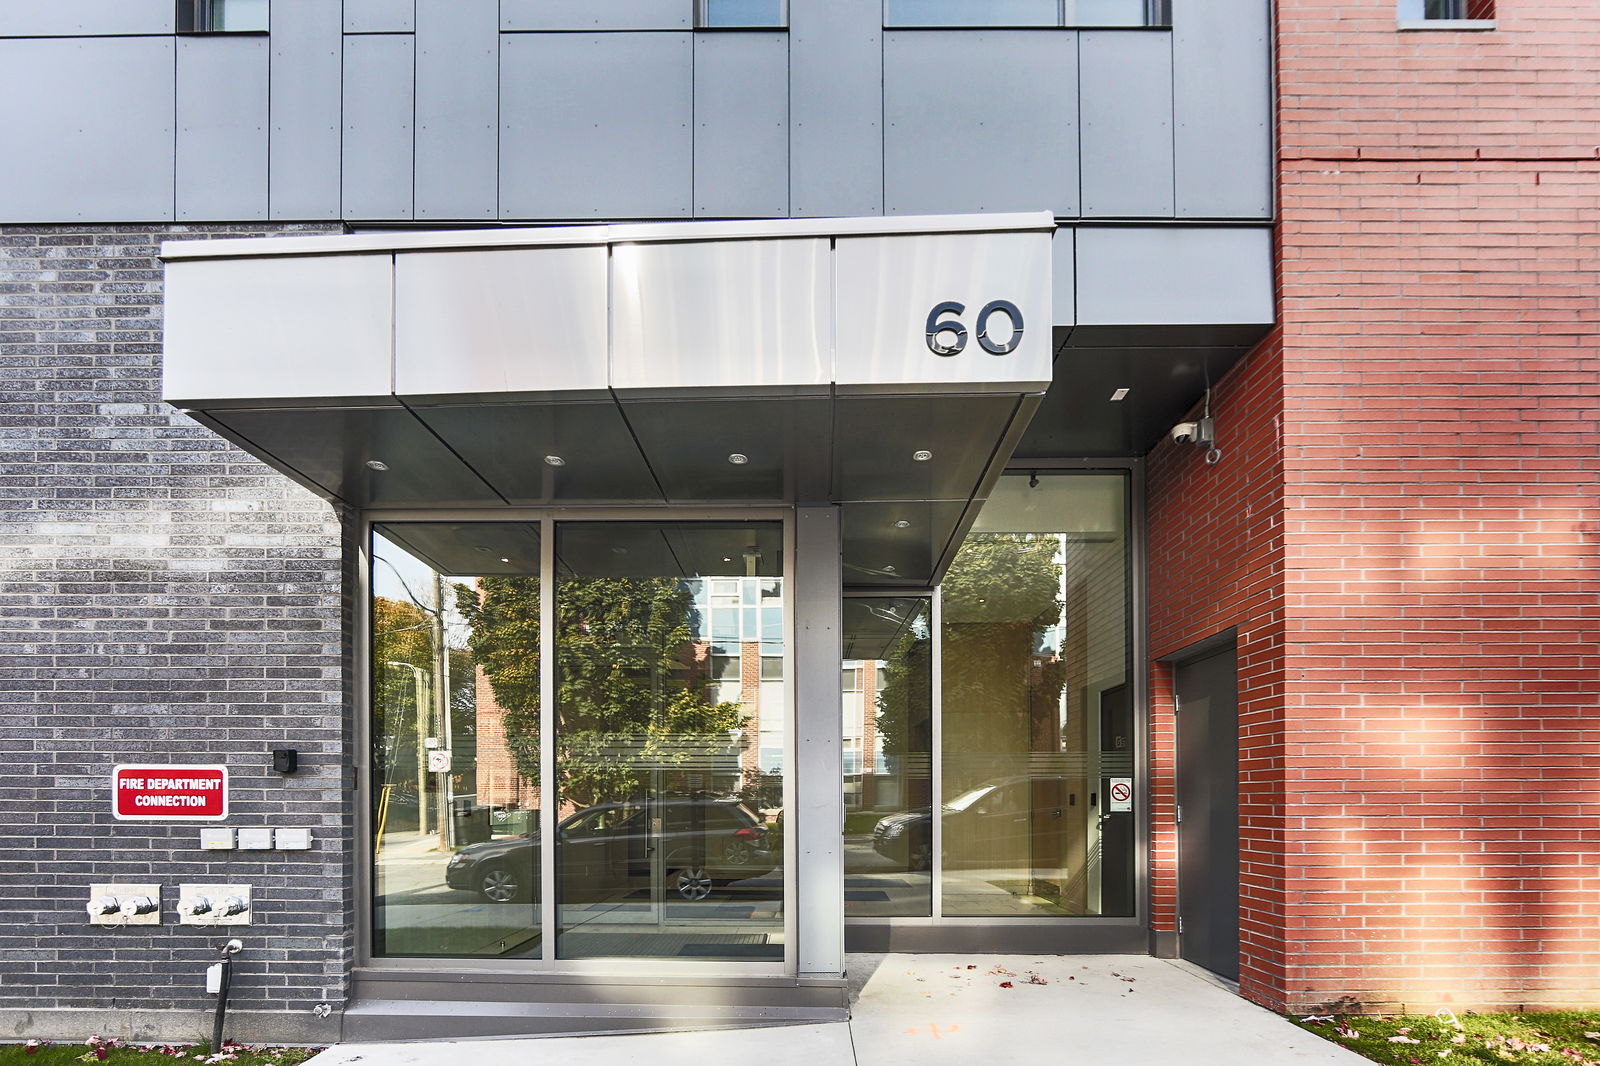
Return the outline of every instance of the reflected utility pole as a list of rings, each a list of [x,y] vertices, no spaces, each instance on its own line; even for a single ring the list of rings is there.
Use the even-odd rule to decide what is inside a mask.
[[[426,744],[428,720],[431,704],[428,688],[426,672],[411,663],[400,661],[386,661],[385,665],[394,668],[403,668],[412,671],[417,735],[416,748],[418,817],[418,834],[426,834],[428,830]]]

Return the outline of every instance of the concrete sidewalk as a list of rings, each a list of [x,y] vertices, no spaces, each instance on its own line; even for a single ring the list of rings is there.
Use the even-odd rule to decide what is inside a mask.
[[[1353,1066],[1367,1061],[1240,999],[1219,982],[1184,965],[1138,956],[852,955],[849,959],[854,1005],[849,1023],[637,1035],[339,1045],[310,1060],[316,1066],[459,1066],[525,1066],[530,1063],[588,1066],[647,1063],[651,1066],[711,1066],[728,1061],[773,1066],[961,1066],[1065,1061],[1077,1066],[1236,1066],[1242,1063]]]

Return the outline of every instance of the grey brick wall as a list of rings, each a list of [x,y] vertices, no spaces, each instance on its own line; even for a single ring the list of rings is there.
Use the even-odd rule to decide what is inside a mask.
[[[349,678],[342,642],[350,587],[342,515],[160,401],[161,264],[155,257],[161,238],[337,231],[337,226],[107,226],[0,226],[0,672],[5,713],[0,722],[0,848],[0,1026],[20,1034],[53,1008],[191,1018],[215,1001],[203,992],[203,972],[225,935],[176,924],[176,885],[188,880],[248,883],[255,889],[256,923],[236,932],[247,945],[236,966],[233,1002],[240,1011],[280,1012],[276,1028],[290,1039],[319,1003],[342,1004],[352,951],[351,802],[340,767],[349,764]],[[232,826],[311,826],[315,847],[309,852],[202,852],[195,825],[118,822],[111,815],[109,777],[114,762],[224,762],[232,772]],[[84,909],[91,881],[157,882],[165,887],[160,927],[93,928]],[[302,770],[289,778],[271,772],[270,749],[298,747]]]

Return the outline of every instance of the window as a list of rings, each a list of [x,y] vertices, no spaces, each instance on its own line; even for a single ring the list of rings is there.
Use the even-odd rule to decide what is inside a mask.
[[[267,32],[269,28],[269,0],[177,0],[176,25],[179,33],[238,33]]]
[[[787,0],[698,0],[697,27],[702,28],[731,29],[780,28],[787,26]]]
[[[944,27],[1170,27],[1170,0],[986,0],[886,0],[885,27],[915,28]]]
[[[1483,29],[1492,28],[1495,15],[1493,0],[1398,0],[1398,16],[1401,29]]]

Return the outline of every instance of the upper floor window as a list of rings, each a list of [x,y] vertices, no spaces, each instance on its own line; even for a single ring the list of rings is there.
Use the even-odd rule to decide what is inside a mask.
[[[269,0],[177,0],[176,13],[176,26],[179,33],[222,33],[267,32],[269,28]]]
[[[885,0],[885,26],[890,27],[1159,27],[1170,26],[1170,0]]]
[[[1398,16],[1402,28],[1486,28],[1484,24],[1492,26],[1495,15],[1493,0],[1398,0]]]
[[[780,28],[787,25],[787,0],[697,0],[697,26],[701,28]]]

